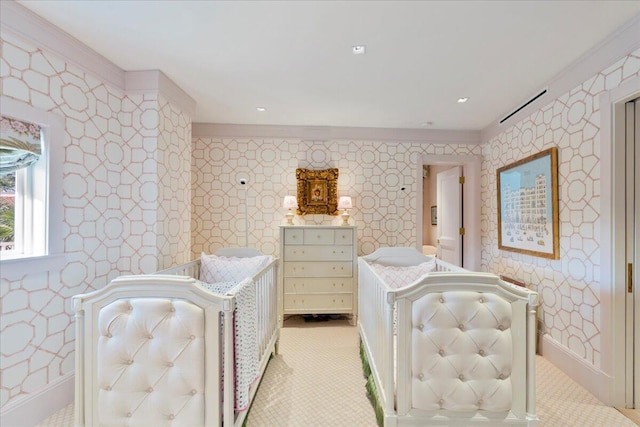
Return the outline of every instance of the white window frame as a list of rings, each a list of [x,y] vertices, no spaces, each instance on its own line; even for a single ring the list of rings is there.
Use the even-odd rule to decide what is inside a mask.
[[[39,161],[29,167],[16,172],[16,229],[20,228],[19,234],[23,239],[16,239],[16,250],[0,254],[1,276],[9,280],[16,280],[28,273],[36,273],[61,269],[64,265],[62,186],[62,170],[64,159],[64,119],[58,115],[34,107],[24,102],[0,95],[0,109],[4,116],[27,122],[35,123],[42,126],[43,152]],[[47,185],[34,185],[39,181],[44,181]]]

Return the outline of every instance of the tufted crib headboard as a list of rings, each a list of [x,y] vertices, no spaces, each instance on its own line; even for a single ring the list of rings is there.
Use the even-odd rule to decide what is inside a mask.
[[[415,279],[408,279],[399,286],[386,282],[390,276],[388,271],[382,274],[379,265],[389,266],[394,275],[411,276],[402,270],[412,271],[431,259],[410,248],[384,248],[359,260],[359,329],[365,361],[371,372],[369,383],[373,388],[382,425],[400,426],[405,425],[536,425],[535,404],[535,314],[538,303],[538,293],[505,282],[493,274],[477,273],[446,265]]]
[[[77,346],[76,363],[76,420],[82,420],[90,426],[118,426],[122,425],[149,426],[177,425],[200,426],[219,425],[221,419],[222,381],[218,357],[212,356],[221,353],[223,343],[220,339],[220,327],[224,326],[224,333],[232,334],[232,321],[221,323],[221,316],[230,319],[234,306],[233,297],[215,296],[195,284],[195,279],[182,276],[146,275],[142,276],[124,276],[113,280],[107,287],[93,293],[74,297],[73,302],[77,320],[76,333]],[[233,390],[233,385],[225,383],[225,390]],[[224,366],[232,373],[233,366]],[[224,351],[233,352],[230,346]]]
[[[537,294],[507,284],[494,275],[485,273],[435,273],[421,281],[420,285],[398,291],[395,296],[398,309],[398,336],[397,353],[399,374],[397,383],[398,413],[407,415],[413,411],[438,411],[456,419],[462,413],[481,413],[485,417],[496,416],[523,420],[527,418],[529,405],[528,396],[535,395],[535,381],[530,370],[534,362],[529,341],[530,308],[537,306]]]

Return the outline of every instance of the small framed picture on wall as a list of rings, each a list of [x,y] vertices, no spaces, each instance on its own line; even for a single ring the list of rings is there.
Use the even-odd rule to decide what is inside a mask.
[[[437,225],[437,206],[431,206],[431,225]]]

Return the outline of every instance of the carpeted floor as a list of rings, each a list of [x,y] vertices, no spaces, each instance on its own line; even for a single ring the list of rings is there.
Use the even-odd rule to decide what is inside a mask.
[[[270,361],[248,417],[248,427],[318,427],[332,426],[339,427],[376,426],[373,409],[366,397],[358,350],[357,329],[344,320],[331,320],[327,322],[306,323],[299,317],[288,319],[281,333],[279,354]],[[537,411],[541,426],[558,427],[576,426],[585,427],[635,427],[635,423],[614,408],[605,406],[561,371],[542,357],[537,357]],[[69,405],[37,426],[60,427],[69,427],[73,425],[73,406]],[[630,411],[629,416],[637,416],[639,411]]]

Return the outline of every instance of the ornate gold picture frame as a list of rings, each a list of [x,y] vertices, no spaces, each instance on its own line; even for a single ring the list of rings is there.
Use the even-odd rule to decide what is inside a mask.
[[[296,169],[297,187],[297,200],[298,204],[297,215],[315,214],[336,215],[340,214],[337,208],[337,182],[339,173],[337,168],[321,170],[314,170],[300,168]]]
[[[555,260],[559,259],[559,220],[558,197],[558,156],[556,146],[503,167],[497,170],[498,224],[498,249],[506,250]]]

